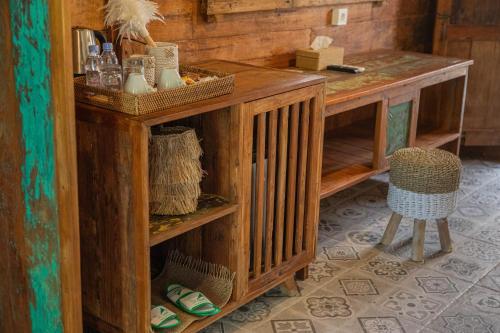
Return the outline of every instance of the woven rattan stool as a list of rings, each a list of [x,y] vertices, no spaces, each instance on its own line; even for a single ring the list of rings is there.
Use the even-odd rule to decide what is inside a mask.
[[[412,260],[422,262],[424,257],[424,243],[426,220],[437,219],[441,247],[443,252],[452,252],[452,247],[447,218],[455,209],[461,171],[461,164],[459,158],[451,153],[438,149],[425,150],[420,148],[406,148],[395,151],[390,160],[390,180],[388,196],[388,204],[393,213],[381,241],[382,245],[388,246],[393,240],[403,216],[415,219],[414,224],[412,250]]]

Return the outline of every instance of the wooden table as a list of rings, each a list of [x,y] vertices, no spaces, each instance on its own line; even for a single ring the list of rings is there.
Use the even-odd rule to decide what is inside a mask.
[[[459,149],[468,70],[473,61],[441,57],[417,53],[383,50],[346,57],[345,63],[365,67],[366,71],[360,75],[329,71],[313,72],[326,76],[328,81],[326,91],[325,129],[321,197],[326,197],[388,169],[387,159],[396,149],[409,146],[426,147],[443,147],[458,154]]]

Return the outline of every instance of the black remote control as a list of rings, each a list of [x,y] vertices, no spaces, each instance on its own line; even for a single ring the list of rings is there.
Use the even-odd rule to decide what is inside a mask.
[[[355,74],[364,72],[365,70],[365,68],[356,66],[342,65],[328,65],[327,68],[327,70],[333,71],[337,71],[351,73]]]

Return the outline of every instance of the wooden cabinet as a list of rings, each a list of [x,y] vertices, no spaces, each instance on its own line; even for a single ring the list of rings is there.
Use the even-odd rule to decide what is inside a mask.
[[[320,162],[324,103],[324,79],[318,76],[297,74],[225,62],[214,62],[199,65],[206,68],[234,72],[236,76],[236,86],[233,94],[144,116],[132,116],[77,103],[77,127],[81,239],[82,247],[82,281],[85,322],[103,333],[114,332],[141,333],[149,331],[151,299],[158,299],[151,278],[156,262],[166,250],[175,248],[188,255],[225,266],[236,273],[232,298],[219,315],[196,322],[186,332],[195,332],[294,275],[313,261],[319,209]],[[204,195],[197,212],[181,217],[182,222],[149,215],[148,170],[148,139],[150,128],[159,125],[180,125],[194,127],[204,150],[202,166],[208,173],[202,183]],[[214,195],[225,199],[211,200]]]

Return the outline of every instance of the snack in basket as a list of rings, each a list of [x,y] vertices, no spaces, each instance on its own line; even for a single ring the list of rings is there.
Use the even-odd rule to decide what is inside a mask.
[[[191,85],[196,83],[196,81],[190,77],[188,76],[183,76],[182,79],[187,85]]]

